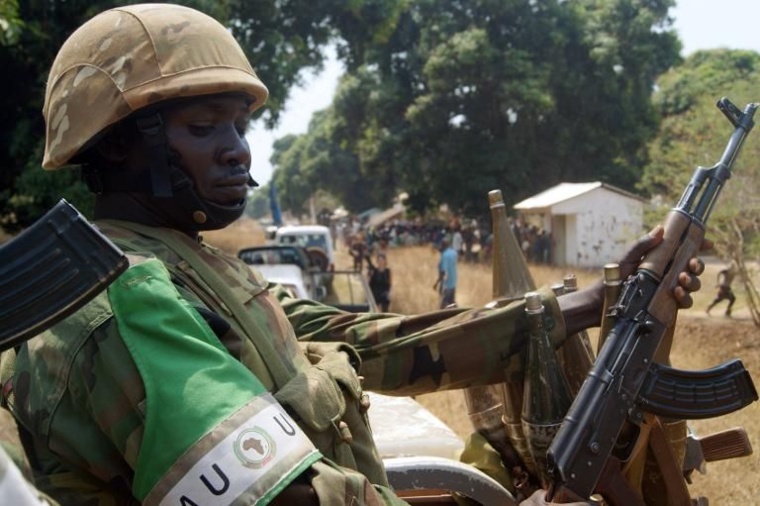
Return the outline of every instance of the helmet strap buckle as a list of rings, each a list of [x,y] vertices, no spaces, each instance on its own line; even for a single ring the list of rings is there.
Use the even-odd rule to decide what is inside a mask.
[[[104,186],[100,171],[94,166],[90,164],[84,164],[81,168],[81,180],[85,183],[89,190],[91,192],[95,194],[102,194],[104,190]]]
[[[169,166],[167,158],[168,144],[165,132],[163,119],[160,113],[156,112],[149,115],[139,116],[135,119],[138,130],[142,135],[146,142],[149,153],[151,180],[151,187],[153,195],[157,197],[168,198],[173,196]]]

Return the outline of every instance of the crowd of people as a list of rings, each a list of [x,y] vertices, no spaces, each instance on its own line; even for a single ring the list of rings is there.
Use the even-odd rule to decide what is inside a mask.
[[[470,263],[491,263],[492,236],[491,225],[488,220],[464,219],[455,217],[445,221],[440,219],[424,220],[411,220],[395,219],[376,225],[369,225],[356,219],[331,224],[335,243],[344,245],[354,260],[354,270],[362,270],[362,260],[368,252],[383,251],[388,248],[407,246],[429,245],[439,251],[444,239],[448,239],[449,244],[457,253],[459,261]],[[515,218],[512,222],[512,230],[527,261],[538,264],[551,264],[552,233],[534,225],[528,224]]]
[[[440,308],[456,306],[456,292],[457,266],[458,262],[475,263],[487,263],[491,262],[492,234],[489,223],[483,225],[476,220],[462,220],[455,217],[446,222],[439,220],[424,221],[420,220],[410,221],[395,219],[373,226],[362,224],[360,220],[354,219],[331,225],[335,243],[342,243],[351,257],[354,271],[363,272],[366,264],[369,286],[382,311],[388,311],[391,290],[390,275],[386,252],[388,248],[419,245],[429,245],[440,252],[437,277],[433,287],[439,294]],[[551,234],[533,225],[526,224],[519,220],[512,220],[512,231],[528,263],[550,264]]]

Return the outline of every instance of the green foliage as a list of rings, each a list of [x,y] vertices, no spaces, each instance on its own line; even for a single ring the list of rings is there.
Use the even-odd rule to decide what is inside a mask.
[[[265,186],[254,189],[249,197],[245,212],[246,215],[254,219],[261,219],[270,213],[269,192],[269,185],[263,185]]]
[[[760,55],[752,51],[722,50],[696,52],[680,66],[663,75],[658,82],[659,91],[654,95],[654,102],[663,116],[662,126],[657,138],[650,146],[651,162],[645,169],[639,188],[653,195],[660,195],[664,203],[671,206],[676,202],[697,166],[711,167],[719,161],[734,128],[715,105],[719,98],[726,96],[740,109],[757,99],[757,91],[760,87]],[[732,176],[723,190],[710,219],[708,234],[715,241],[718,254],[725,258],[736,257],[737,244],[742,244],[740,254],[758,257],[757,245],[760,241],[760,169],[755,162],[760,156],[759,132],[755,129],[750,133],[734,166]]]
[[[394,27],[394,20],[403,1],[397,0],[354,0],[347,2],[343,0],[230,0],[230,26],[233,33],[240,42],[254,67],[269,89],[270,95],[267,107],[262,112],[264,120],[269,127],[276,125],[289,91],[293,86],[302,84],[302,70],[321,70],[324,62],[324,48],[329,42],[338,40],[339,57],[345,60],[350,68],[356,67],[361,61],[367,44],[385,39],[383,35]]]
[[[387,205],[397,191],[408,191],[412,205],[420,212],[445,202],[455,211],[473,215],[483,212],[486,193],[499,187],[509,204],[560,181],[600,180],[626,187],[636,182],[646,161],[646,143],[655,135],[659,120],[649,98],[656,77],[679,60],[680,45],[666,15],[672,0],[581,0],[573,2],[418,0],[385,11],[386,25],[396,23],[393,31],[383,31],[383,37],[365,37],[363,63],[350,67],[324,120],[328,124],[305,133],[307,149],[298,144],[301,169],[314,184],[337,195],[356,195],[356,185],[369,185],[372,193],[362,197],[358,211],[377,204]],[[341,175],[337,179],[313,167],[329,167]]]
[[[0,46],[7,46],[17,43],[20,32],[23,27],[23,23],[18,15],[18,4],[17,0],[0,0]]]
[[[558,182],[599,180],[629,188],[648,166],[641,189],[661,192],[669,182],[658,167],[680,165],[684,162],[665,140],[651,148],[653,162],[649,165],[647,145],[658,131],[660,115],[691,114],[703,94],[693,83],[699,80],[707,90],[722,86],[725,69],[754,73],[753,55],[732,56],[731,62],[714,61],[699,53],[687,62],[698,75],[681,78],[663,76],[658,86],[674,90],[653,106],[650,94],[659,75],[679,63],[680,44],[666,15],[674,0],[576,0],[572,2],[538,2],[526,0],[292,0],[199,0],[187,3],[221,19],[232,30],[270,90],[270,102],[260,117],[269,127],[276,124],[290,88],[301,83],[304,70],[321,69],[326,44],[335,44],[347,69],[331,106],[314,117],[307,133],[278,140],[273,158],[282,208],[302,215],[315,191],[322,190],[353,211],[389,204],[401,190],[409,193],[409,205],[420,214],[446,202],[454,211],[474,215],[484,213],[486,192],[501,188],[508,205]],[[13,216],[14,226],[25,226],[44,207],[64,194],[78,201],[85,194],[73,171],[45,175],[39,168],[43,128],[40,112],[47,70],[59,46],[75,28],[92,15],[118,3],[113,1],[54,0],[16,4],[14,0],[0,0],[0,20],[12,19],[19,31],[10,44],[0,45],[0,63],[13,78],[3,83],[2,106],[11,119],[0,132],[0,161],[6,169],[0,176],[0,216]],[[687,134],[675,128],[662,130],[675,141]],[[693,145],[712,153],[712,146],[695,136]]]

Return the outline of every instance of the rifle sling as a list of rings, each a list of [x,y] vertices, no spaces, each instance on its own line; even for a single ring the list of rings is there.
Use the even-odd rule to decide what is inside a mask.
[[[180,232],[172,233],[164,229],[146,226],[131,222],[111,220],[115,225],[161,242],[186,262],[203,280],[223,302],[230,311],[230,315],[238,324],[244,332],[265,336],[269,336],[269,331],[265,328],[250,315],[248,310],[236,296],[225,282],[204,260],[195,248],[191,247],[179,236]],[[289,369],[275,349],[274,344],[270,339],[256,339],[256,348],[276,385],[282,388],[296,373]]]

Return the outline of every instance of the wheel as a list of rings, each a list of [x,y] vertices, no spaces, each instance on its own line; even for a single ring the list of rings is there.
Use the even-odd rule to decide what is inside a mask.
[[[416,456],[414,457],[401,457],[385,458],[384,463],[391,487],[403,498],[411,504],[440,505],[455,504],[450,494],[458,493],[483,505],[515,506],[517,502],[512,494],[495,480],[476,468],[454,460],[440,457]]]

